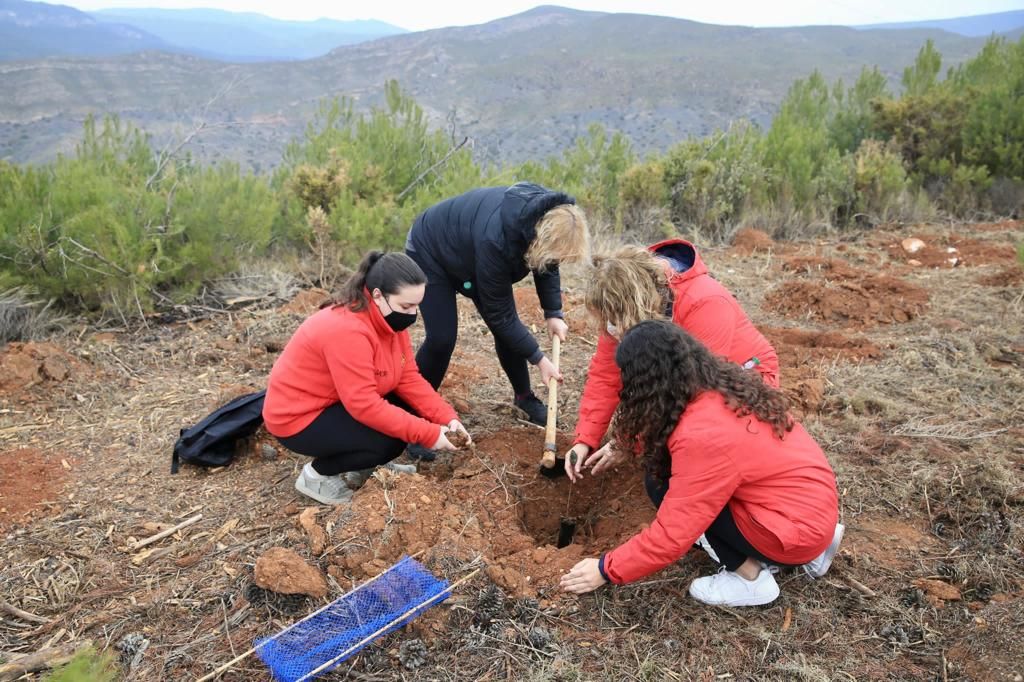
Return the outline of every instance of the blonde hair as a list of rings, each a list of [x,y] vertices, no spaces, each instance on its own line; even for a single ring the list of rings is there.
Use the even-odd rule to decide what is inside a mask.
[[[667,298],[667,279],[663,263],[647,249],[639,246],[625,245],[609,253],[595,254],[585,287],[585,304],[589,312],[598,319],[602,327],[613,325],[623,334],[629,329],[642,321],[663,318],[665,302]]]
[[[590,232],[584,212],[576,205],[562,204],[547,211],[537,222],[536,234],[525,255],[526,263],[531,270],[543,270],[552,265],[561,261],[570,262],[587,262],[590,258]]]

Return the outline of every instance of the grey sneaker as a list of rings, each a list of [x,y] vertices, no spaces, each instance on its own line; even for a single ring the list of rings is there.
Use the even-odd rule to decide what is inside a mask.
[[[803,565],[803,569],[808,576],[814,579],[823,577],[827,573],[834,558],[837,553],[845,531],[845,526],[837,522],[832,541],[823,553],[808,563]]]
[[[345,481],[350,489],[357,490],[362,487],[377,468],[374,467],[356,471],[346,472],[343,476]],[[393,462],[388,462],[380,467],[397,473],[412,474],[417,473],[417,467],[412,464],[400,464]]]
[[[417,467],[413,464],[400,464],[392,461],[383,465],[384,468],[397,473],[413,474],[417,473]]]
[[[303,468],[295,482],[295,489],[302,494],[324,504],[333,505],[347,504],[351,501],[353,493],[348,487],[342,476],[322,476],[318,474],[307,464]]]

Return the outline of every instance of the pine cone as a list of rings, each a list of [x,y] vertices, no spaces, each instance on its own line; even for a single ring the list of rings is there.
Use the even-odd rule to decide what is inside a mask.
[[[424,665],[428,662],[428,651],[426,646],[421,639],[416,638],[402,642],[399,648],[398,657],[401,664],[407,669],[411,670],[416,669]]]

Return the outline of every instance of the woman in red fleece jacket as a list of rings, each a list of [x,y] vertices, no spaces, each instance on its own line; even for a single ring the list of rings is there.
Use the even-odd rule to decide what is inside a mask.
[[[369,470],[399,457],[408,442],[435,449],[454,450],[444,434],[451,429],[468,436],[454,411],[418,372],[407,328],[415,322],[418,307],[424,296],[426,276],[407,254],[373,252],[366,255],[353,276],[347,281],[338,300],[309,317],[299,327],[275,363],[270,374],[263,412],[266,428],[288,449],[314,458],[303,469],[295,483],[297,491],[326,504],[340,504],[352,498],[343,473]]]
[[[800,565],[814,578],[825,574],[842,538],[835,476],[819,446],[788,414],[785,398],[750,372],[713,354],[679,327],[666,321],[644,321],[626,333],[615,354],[623,385],[615,429],[616,443],[631,443],[635,452],[643,452],[647,489],[659,510],[653,524],[599,559],[583,559],[560,580],[564,590],[581,594],[608,582],[623,584],[638,580],[680,559],[703,533],[710,548],[709,554],[724,567],[718,574],[693,580],[689,594],[703,603],[734,606],[766,605],[778,596],[779,588],[767,564]],[[592,457],[583,464],[599,473],[628,456],[616,448],[595,466]]]
[[[566,459],[565,470],[574,481],[581,475],[580,463],[601,443],[617,405],[621,382],[614,358],[619,335],[643,320],[668,318],[702,343],[714,354],[758,373],[768,386],[779,387],[779,367],[776,351],[763,335],[757,330],[731,293],[712,277],[692,244],[679,238],[658,243],[650,247],[622,246],[611,254],[595,257],[586,292],[586,306],[605,329],[600,336],[595,354],[591,360],[580,404],[574,445]],[[610,453],[607,445],[593,454],[599,460]]]

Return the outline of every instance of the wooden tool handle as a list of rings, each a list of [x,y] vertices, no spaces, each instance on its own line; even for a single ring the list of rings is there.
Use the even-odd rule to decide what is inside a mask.
[[[545,449],[542,460],[542,465],[546,468],[553,468],[556,464],[557,405],[558,379],[552,378],[549,384],[545,438]],[[556,369],[560,367],[560,339],[557,335],[552,338],[552,361]]]

